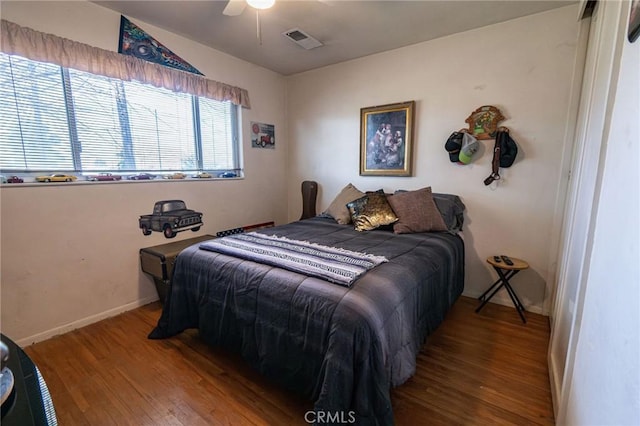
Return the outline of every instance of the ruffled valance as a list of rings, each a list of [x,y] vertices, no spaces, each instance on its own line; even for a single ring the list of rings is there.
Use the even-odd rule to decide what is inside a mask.
[[[21,56],[36,61],[52,63],[60,66],[127,81],[134,80],[175,91],[209,98],[220,101],[228,101],[246,108],[251,108],[247,90],[211,80],[202,76],[153,63],[134,57],[95,47],[68,39],[30,29],[5,20],[0,20],[0,36],[2,52]]]

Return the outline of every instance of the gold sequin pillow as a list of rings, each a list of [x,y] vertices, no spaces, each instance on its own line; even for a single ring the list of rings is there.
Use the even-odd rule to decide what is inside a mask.
[[[359,231],[373,230],[383,225],[388,225],[397,221],[398,219],[388,202],[383,190],[373,192],[368,192],[365,196],[350,202],[346,205],[349,211],[356,230]]]

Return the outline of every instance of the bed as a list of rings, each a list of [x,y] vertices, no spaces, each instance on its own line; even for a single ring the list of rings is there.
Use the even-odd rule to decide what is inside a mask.
[[[206,249],[199,243],[184,250],[177,258],[170,292],[157,326],[148,337],[156,339],[168,338],[190,328],[197,328],[202,339],[211,345],[224,347],[240,353],[246,361],[270,379],[312,400],[315,412],[346,413],[358,424],[386,425],[394,423],[389,390],[403,383],[415,373],[417,353],[428,335],[442,322],[448,310],[463,291],[464,271],[464,243],[456,232],[436,232],[397,234],[381,229],[362,233],[324,216],[308,219],[258,231],[260,235],[310,242],[322,247],[336,247],[344,250],[384,257],[385,261],[367,271],[350,285],[340,284],[316,277]]]

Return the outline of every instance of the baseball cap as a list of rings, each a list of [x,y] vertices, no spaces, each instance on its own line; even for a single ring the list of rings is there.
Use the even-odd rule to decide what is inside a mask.
[[[477,152],[479,144],[475,137],[468,133],[463,133],[462,144],[459,154],[458,158],[460,163],[465,164],[469,164],[472,160],[472,156]]]
[[[445,149],[449,152],[450,161],[455,163],[459,161],[459,154],[462,146],[463,134],[462,132],[453,132],[447,140],[445,144]]]

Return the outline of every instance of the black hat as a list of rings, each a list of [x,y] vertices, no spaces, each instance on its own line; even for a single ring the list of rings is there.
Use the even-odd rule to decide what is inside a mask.
[[[449,153],[450,161],[455,163],[459,161],[459,154],[462,147],[463,136],[463,132],[453,132],[447,140],[445,144],[445,148]]]
[[[510,136],[508,131],[499,131],[496,136],[500,149],[499,165],[503,168],[507,168],[511,166],[514,162],[518,151],[517,146],[515,142]]]

